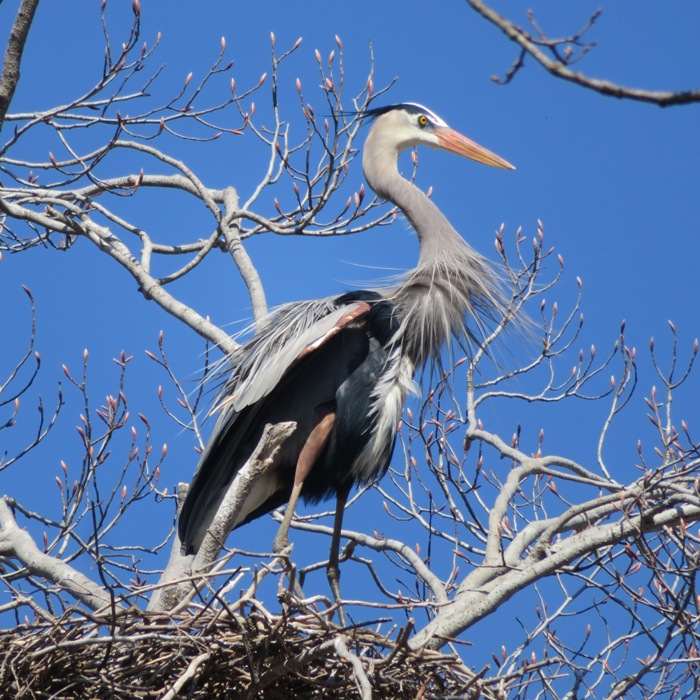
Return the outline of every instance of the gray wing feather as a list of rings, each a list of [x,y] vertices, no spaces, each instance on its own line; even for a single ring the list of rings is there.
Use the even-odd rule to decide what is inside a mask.
[[[305,349],[324,338],[356,303],[345,304],[337,308],[334,303],[336,297],[322,299],[281,306],[272,313],[266,326],[231,357],[232,372],[221,393],[214,410],[230,406],[237,413],[246,407],[254,404],[272,391],[289,368]]]
[[[228,376],[220,392],[212,413],[218,413],[215,426],[195,472],[180,520],[181,535],[186,551],[197,551],[237,469],[234,456],[239,447],[239,440],[227,438],[240,413],[273,392],[285,374],[299,357],[320,345],[341,326],[343,317],[359,310],[357,302],[338,305],[338,296],[323,299],[285,305],[278,308],[270,316],[266,325],[230,357],[220,372],[228,372]],[[241,521],[279,488],[276,473],[272,469],[252,491],[240,514]]]

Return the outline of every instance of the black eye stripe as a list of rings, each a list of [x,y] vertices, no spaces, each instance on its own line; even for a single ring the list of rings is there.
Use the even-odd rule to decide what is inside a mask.
[[[412,118],[416,120],[413,123],[422,128],[429,126],[445,126],[444,122],[440,117],[423,106],[415,103],[401,103],[397,104],[374,108],[366,110],[361,116],[366,119],[371,120],[378,118],[384,114],[396,110],[405,112]],[[356,112],[344,112],[349,115],[354,115]],[[421,119],[428,120],[422,123]]]

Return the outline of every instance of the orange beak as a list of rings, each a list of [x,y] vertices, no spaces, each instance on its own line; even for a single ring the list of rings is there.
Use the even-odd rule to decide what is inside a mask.
[[[505,160],[483,147],[459,133],[448,127],[436,127],[434,132],[438,139],[440,147],[448,151],[471,159],[480,163],[500,168],[514,170],[514,166]]]

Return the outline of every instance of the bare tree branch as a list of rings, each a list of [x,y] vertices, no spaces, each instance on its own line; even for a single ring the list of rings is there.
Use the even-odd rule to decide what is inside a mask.
[[[238,195],[233,187],[227,187],[224,193],[224,200],[225,212],[221,226],[225,244],[231,255],[247,287],[250,297],[256,322],[256,324],[261,324],[267,315],[268,311],[265,295],[261,280],[250,258],[241,242],[240,223],[235,217],[239,201]]]
[[[700,102],[700,89],[677,91],[653,91],[625,86],[609,81],[591,77],[581,72],[573,70],[569,67],[591,48],[590,44],[583,47],[582,54],[576,55],[572,48],[580,46],[581,37],[593,24],[600,15],[600,11],[595,12],[582,30],[568,37],[560,39],[552,39],[543,34],[534,20],[534,15],[530,12],[529,17],[538,36],[534,35],[505,17],[481,0],[467,0],[468,4],[485,19],[501,30],[508,38],[520,47],[521,52],[502,82],[509,82],[523,66],[525,57],[529,55],[554,76],[604,95],[654,104],[664,107]]]
[[[273,426],[267,426],[261,437],[260,442],[248,461],[239,471],[229,488],[196,556],[185,556],[180,554],[181,544],[177,534],[174,538],[170,560],[160,581],[160,585],[177,584],[184,577],[189,578],[191,574],[203,576],[201,582],[196,582],[194,586],[189,581],[170,588],[158,589],[148,605],[150,610],[165,611],[170,610],[184,600],[192,598],[199,587],[206,584],[206,576],[214,566],[221,550],[244,503],[247,496],[258,478],[269,468],[282,445],[297,426],[293,423],[283,423]],[[179,499],[183,500],[186,492],[183,484],[179,486]]]
[[[27,531],[19,528],[4,498],[0,498],[0,555],[14,557],[25,567],[30,575],[42,577],[54,583],[93,610],[99,610],[106,607],[118,605],[108,591],[60,559],[45,554],[40,551]]]

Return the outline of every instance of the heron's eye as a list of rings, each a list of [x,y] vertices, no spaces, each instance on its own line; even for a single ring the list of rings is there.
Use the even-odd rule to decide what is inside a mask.
[[[418,118],[418,125],[423,128],[429,125],[429,119],[424,115],[420,115]]]

